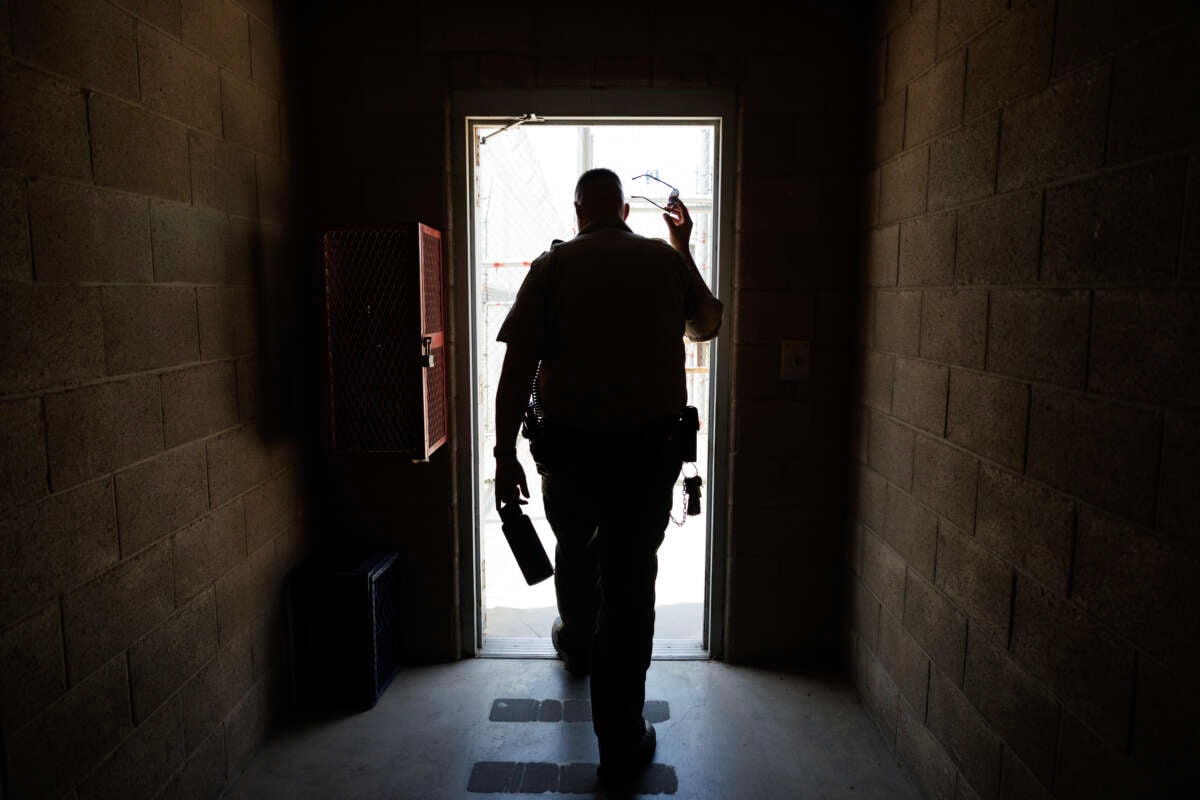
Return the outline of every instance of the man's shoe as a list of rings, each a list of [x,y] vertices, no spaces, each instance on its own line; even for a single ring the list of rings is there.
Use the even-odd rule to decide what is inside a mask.
[[[598,778],[608,789],[626,788],[635,781],[652,761],[656,748],[656,732],[653,725],[643,720],[644,731],[641,737],[633,744],[616,747],[600,742],[600,764],[597,771]]]
[[[577,677],[585,677],[589,674],[590,662],[590,654],[582,653],[565,650],[560,646],[560,632],[563,626],[561,618],[556,618],[552,626],[551,635],[552,644],[558,656],[563,662],[568,672]]]

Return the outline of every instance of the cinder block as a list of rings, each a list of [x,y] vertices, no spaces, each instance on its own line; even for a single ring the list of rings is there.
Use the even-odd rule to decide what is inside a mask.
[[[249,637],[243,637],[224,646],[183,689],[182,696],[186,744],[188,752],[192,752],[216,729],[220,738],[219,725],[249,689],[253,681],[253,663]]]
[[[256,281],[264,279],[266,252],[264,243],[263,228],[256,220],[229,217],[229,247],[225,282],[231,285],[247,287],[255,285]]]
[[[914,495],[961,528],[969,532],[974,530],[974,523],[978,462],[972,456],[929,437],[921,436],[916,439],[913,474],[913,491]]]
[[[245,358],[236,360],[237,386],[237,403],[239,419],[244,422],[258,418],[259,403],[258,398],[259,383],[261,379],[257,358]],[[776,362],[772,358],[772,376]],[[863,444],[865,449],[865,438]]]
[[[971,622],[971,639],[988,638],[1002,645],[1007,644],[1012,590],[1012,569],[950,525],[939,525],[935,585],[967,612]]]
[[[208,435],[238,424],[238,390],[234,364],[230,362],[216,362],[162,374],[162,395],[165,444],[170,447]]]
[[[146,106],[194,127],[219,135],[221,131],[221,95],[218,65],[146,25],[138,27],[138,60],[143,101]]]
[[[0,634],[0,672],[5,678],[0,684],[0,723],[5,731],[16,731],[65,691],[66,680],[63,656],[60,608],[56,602],[45,606],[35,614]]]
[[[206,441],[211,501],[216,506],[250,488],[264,479],[268,473],[267,453],[257,434],[251,427],[245,426]]]
[[[191,200],[194,205],[204,206],[247,217],[257,216],[258,203],[254,156],[252,152],[195,131],[188,131],[191,169]]]
[[[1092,618],[1114,628],[1147,652],[1167,663],[1183,659],[1184,655],[1200,653],[1200,620],[1192,612],[1195,586],[1200,585],[1200,568],[1193,559],[1182,556],[1177,548],[1132,526],[1083,506],[1079,511],[1072,595],[1089,613]]]
[[[251,16],[250,21],[250,49],[252,78],[258,87],[276,96],[280,96],[283,91],[283,68],[279,42],[271,26]]]
[[[930,666],[929,658],[903,628],[899,615],[903,609],[897,609],[897,614],[885,613],[880,616],[879,660],[895,682],[902,696],[913,709],[919,709],[923,712],[926,707]]]
[[[181,14],[179,0],[116,0],[118,5],[161,28],[177,38],[181,37],[182,33]]]
[[[874,107],[873,131],[874,137],[874,164],[880,164],[893,157],[903,149],[906,108],[906,92],[900,89]]]
[[[879,621],[880,617],[880,605],[878,601],[861,580],[856,577],[851,579],[851,587],[850,598],[851,626],[861,641],[865,643],[866,647],[878,648]]]
[[[1077,713],[1110,744],[1119,750],[1125,748],[1128,733],[1134,672],[1134,654],[1132,648],[1109,640],[1079,609],[1067,601],[1055,598],[1046,590],[1018,573],[1014,607],[1011,649],[1014,656],[1035,677],[1050,686],[1065,705]]]
[[[1110,64],[1105,62],[1074,73],[1050,85],[1048,89],[1005,109],[1002,120],[998,172],[998,188],[1002,192],[1076,175],[1099,167],[1104,159],[1109,92]]]
[[[268,680],[258,680],[241,701],[230,713],[225,725],[226,742],[227,774],[234,775],[242,770],[266,737],[271,719],[270,687]]]
[[[203,443],[197,443],[172,450],[117,474],[114,479],[122,556],[127,557],[200,516],[208,509],[208,487]]]
[[[1200,81],[1194,68],[1195,57],[1200,41],[1193,19],[1192,24],[1184,23],[1118,54],[1115,65],[1108,156],[1108,163],[1118,163],[1184,146],[1200,138],[1200,114],[1192,103],[1178,103],[1179,97],[1194,97],[1200,94]],[[1122,4],[1116,4],[1135,25],[1157,15],[1149,9],[1140,14]],[[1155,3],[1156,10],[1172,3]]]
[[[852,573],[861,578],[862,570],[862,551],[864,546],[863,541],[869,533],[868,529],[860,523],[850,523],[847,537],[846,559],[851,568]],[[731,521],[736,519],[735,515],[741,511],[740,506],[731,508]],[[736,530],[731,522],[730,528]],[[732,540],[737,541],[736,535]]]
[[[896,751],[901,760],[911,768],[918,784],[932,800],[951,800],[955,797],[956,768],[954,763],[937,740],[922,723],[919,715],[901,703],[901,709]]]
[[[259,217],[265,221],[283,223],[289,218],[289,174],[287,165],[274,159],[256,156],[256,167],[258,182]]]
[[[951,371],[949,384],[949,403],[946,438],[980,455],[1017,470],[1023,469],[1026,442],[1029,390],[1027,385],[956,369]]]
[[[1081,798],[1106,797],[1120,798],[1153,796],[1136,788],[1131,770],[1132,763],[1120,749],[1107,744],[1075,715],[1064,709],[1060,721],[1054,784],[1054,797]]]
[[[253,290],[245,288],[210,288],[202,287],[197,290],[199,309],[199,321],[201,357],[206,360],[253,353],[257,343],[255,296]]]
[[[6,555],[0,562],[0,582],[6,589],[0,597],[0,628],[31,613],[43,604],[116,563],[119,556],[112,485],[111,480],[103,480],[52,496],[35,505],[27,505],[0,520],[0,551]]]
[[[1191,658],[1176,658],[1171,666],[1164,665],[1149,657],[1139,656],[1134,713],[1133,750],[1141,764],[1158,767],[1159,777],[1169,780],[1180,774],[1171,768],[1177,764],[1193,763],[1195,747],[1194,722],[1200,710],[1200,704],[1192,692],[1179,692],[1178,687],[1190,672]]]
[[[55,490],[67,487],[150,456],[162,448],[162,426],[158,379],[156,375],[145,375],[46,396],[44,400],[51,487]]]
[[[928,208],[932,211],[955,206],[993,194],[997,163],[997,145],[999,133],[999,113],[993,113],[968,122],[963,128],[943,136],[931,143],[928,188]]]
[[[1034,386],[1030,418],[1030,435],[1026,470],[1029,475],[1095,504],[1117,512],[1130,519],[1148,524],[1152,522],[1156,470],[1161,419],[1153,412]]]
[[[1020,377],[1051,382],[1075,388],[1082,387],[1089,334],[1089,293],[1085,291],[1043,290],[996,290],[991,292],[990,326],[988,340],[987,363],[989,370]],[[1046,342],[1054,342],[1054,348],[1046,348]]]
[[[140,724],[134,731],[100,767],[80,785],[77,795],[80,800],[100,800],[104,798],[150,799],[184,762],[184,743],[179,699],[174,699]]]
[[[219,796],[225,785],[226,773],[226,760],[224,746],[224,733],[222,729],[205,739],[188,759],[183,768],[172,780],[164,792],[164,797],[173,800],[199,800]]]
[[[980,369],[984,367],[988,300],[988,292],[975,290],[924,291],[920,329],[920,354],[926,358],[952,364]]]
[[[46,469],[47,464],[41,406],[41,402],[37,397],[0,403],[0,510],[6,510],[13,506],[45,496],[47,492]]]
[[[901,556],[874,534],[867,531],[864,536],[863,547],[862,580],[866,585],[879,599],[883,608],[893,614],[902,615],[905,578],[905,564]]]
[[[1044,87],[1049,80],[1052,54],[1054,14],[1054,3],[1049,0],[1033,0],[1016,8],[999,23],[968,46],[965,109],[967,120],[989,111],[1001,104]]]
[[[910,570],[907,579],[903,621],[906,629],[931,658],[933,662],[958,686],[962,681],[967,629],[967,619],[950,601],[930,584]]]
[[[27,281],[32,279],[32,265],[29,236],[27,190],[24,177],[14,173],[2,172],[0,176],[0,281]]]
[[[940,56],[952,50],[968,40],[985,28],[992,21],[1004,13],[1008,7],[1006,0],[942,0],[939,10],[937,45],[937,51]]]
[[[1193,547],[1200,542],[1200,535],[1194,523],[1200,516],[1200,418],[1167,413],[1164,422],[1164,432],[1157,509],[1157,527]]]
[[[935,668],[931,673],[929,694],[928,721],[929,729],[944,745],[964,776],[983,798],[994,798],[999,794],[1002,744],[985,720],[956,686],[956,682]]]
[[[867,285],[872,286],[896,286],[897,272],[899,226],[892,225],[868,232],[866,261],[867,267]]]
[[[888,222],[922,213],[926,210],[926,196],[929,172],[929,147],[919,147],[904,154],[881,167],[880,221]]]
[[[946,423],[948,368],[923,361],[900,358],[896,360],[892,411],[898,418],[941,436],[944,431]]]
[[[169,619],[130,648],[129,661],[134,718],[139,722],[144,719],[203,666],[217,654],[217,623],[215,594],[210,588],[181,608]],[[183,747],[183,730],[181,721],[179,747]]]
[[[957,283],[980,284],[1033,283],[1037,278],[1040,254],[1042,218],[1042,195],[1040,191],[1008,195],[959,210],[958,217],[955,274]]]
[[[127,190],[187,202],[190,196],[188,147],[186,129],[182,126],[128,104],[94,93],[88,102],[94,173],[97,183]]]
[[[225,215],[184,205],[152,201],[151,208],[155,281],[163,282],[207,283],[226,283],[231,274],[228,259],[230,252],[229,220]]]
[[[251,552],[248,557],[216,581],[216,591],[220,640],[223,645],[229,642],[248,629],[256,618],[270,609],[276,600],[276,588],[273,584],[273,548],[269,544]]]
[[[34,175],[56,175],[84,181],[91,181],[91,168],[86,111],[83,95],[79,88],[59,81],[7,58],[0,60],[0,106],[6,110],[0,117],[0,165]]]
[[[195,292],[192,288],[155,287],[102,287],[101,294],[104,317],[104,341],[106,368],[109,375],[143,371],[193,361],[199,358]]]
[[[933,69],[912,82],[908,89],[905,131],[905,147],[911,147],[927,140],[941,132],[960,124],[963,106],[964,73],[966,51],[962,50],[938,63]]]
[[[535,69],[535,82],[538,86],[584,88],[592,86],[592,61],[590,57],[553,54],[540,54],[536,60]],[[657,55],[654,66],[656,85],[678,85],[677,80],[686,80],[697,74],[689,70],[678,72],[673,67],[670,59],[664,59],[669,63],[663,64]],[[456,81],[453,85],[466,87],[471,81]],[[707,66],[705,68],[703,81],[707,76]]]
[[[249,492],[244,499],[247,548],[251,551],[291,529],[301,511],[301,498],[297,475],[289,471],[275,476]]]
[[[1184,230],[1180,275],[1184,280],[1193,282],[1200,281],[1200,160],[1195,160],[1189,167],[1188,185],[1186,190],[1187,198],[1187,207],[1185,211]]]
[[[29,724],[15,733],[7,742],[9,763],[12,767],[9,788],[23,796],[38,797],[62,797],[132,730],[126,661],[122,656],[113,659],[69,691]]]
[[[30,209],[33,248],[39,281],[149,282],[153,279],[149,224],[148,203],[144,198],[51,181],[37,180],[30,183]]]
[[[937,518],[907,494],[889,485],[887,491],[886,521],[882,533],[883,537],[903,558],[905,563],[930,579],[934,576],[937,541]],[[890,610],[896,611],[893,605]]]
[[[899,285],[904,286],[948,286],[952,284],[955,255],[955,213],[928,216],[906,221],[901,226],[899,249]]]
[[[860,219],[859,223],[860,227],[875,225],[878,221],[878,217],[880,193],[880,169],[872,169],[864,178],[861,193]]]
[[[875,304],[874,292],[864,291],[859,297],[859,312],[855,327],[855,337],[857,345],[861,348],[869,348],[874,346]]]
[[[243,505],[239,499],[215,510],[211,514],[181,530],[172,539],[174,582],[176,603],[180,604],[209,586],[243,559],[247,553]]]
[[[264,154],[275,155],[279,150],[280,134],[279,105],[277,101],[251,84],[241,80],[228,73],[222,73],[221,86],[223,130],[226,138],[230,141]]]
[[[879,727],[889,745],[895,741],[899,694],[896,686],[882,665],[871,651],[865,651],[863,655],[863,664],[862,701],[866,711]]]
[[[808,292],[741,290],[736,293],[736,331],[735,340],[741,342],[769,342],[773,344],[780,339],[793,338],[806,339],[812,334],[812,294]]]
[[[1073,530],[1073,504],[1070,499],[1047,489],[1034,482],[987,465],[981,465],[977,517],[975,536],[979,541],[1051,589],[1059,596],[1065,596],[1071,555]]]
[[[873,26],[872,30],[879,34],[886,34],[908,19],[911,11],[911,0],[884,0],[882,2],[875,4],[872,10],[870,21]]]
[[[874,320],[875,324],[874,339],[875,346],[881,349],[907,355],[916,355],[919,350],[922,296],[919,291],[880,291],[875,293]]]
[[[223,66],[233,70],[242,75],[250,75],[250,53],[249,26],[246,13],[227,0],[182,0],[182,32],[184,41],[217,61]]]
[[[912,479],[913,432],[908,428],[875,411],[872,415],[869,440],[868,459],[869,465],[889,480],[905,489],[910,488]]]
[[[270,27],[275,25],[276,20],[274,12],[274,4],[273,0],[240,0],[239,5],[252,15],[251,23],[254,24],[260,22]]]
[[[1187,167],[1185,158],[1180,156],[1135,167],[1047,190],[1042,257],[1042,278],[1058,282],[1121,282],[1169,280],[1175,278],[1179,249],[1179,236]]]
[[[1002,800],[1053,800],[1051,793],[1016,756],[1012,748],[1008,747],[1004,749],[1001,780],[1002,784]]]
[[[867,405],[886,413],[891,412],[892,392],[892,380],[894,365],[894,356],[876,351],[867,351],[862,358],[861,398]]]
[[[1200,402],[1200,294],[1182,289],[1158,290],[1107,290],[1094,293],[1088,389],[1101,394],[1183,408],[1196,408]]]
[[[1061,74],[1090,61],[1117,51],[1123,46],[1172,21],[1187,4],[1170,0],[1147,3],[1138,8],[1116,0],[1060,0],[1056,30],[1054,68],[1056,74]],[[1144,86],[1144,90],[1151,91],[1151,86]],[[1171,75],[1176,81],[1181,75]]]
[[[174,608],[169,544],[163,542],[128,559],[91,582],[66,594],[63,599],[63,612],[68,674],[70,681],[75,683],[167,618]]]
[[[887,71],[887,93],[892,94],[900,90],[914,77],[933,64],[937,32],[937,3],[924,0],[914,7],[908,20],[890,34],[888,42]]]
[[[138,97],[137,48],[134,37],[134,19],[103,0],[77,0],[71,3],[48,3],[37,0],[12,0],[10,7],[14,54],[51,70],[79,80],[87,86],[133,99]]]
[[[1041,781],[1049,783],[1053,772],[1055,739],[1059,712],[1058,705],[1044,687],[1024,672],[1003,650],[1004,644],[997,646],[980,637],[971,636],[968,641],[965,678],[963,688],[965,694],[1012,750],[1025,760]]]
[[[887,483],[884,476],[863,466],[857,470],[857,480],[854,495],[855,518],[875,531],[880,533],[884,530],[885,519]]]

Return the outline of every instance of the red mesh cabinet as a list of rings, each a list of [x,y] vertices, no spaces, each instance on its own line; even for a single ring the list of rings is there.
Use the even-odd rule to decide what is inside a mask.
[[[396,452],[424,461],[447,440],[446,377],[441,232],[422,224],[388,229],[345,229],[326,232],[323,239],[329,377],[330,425],[333,449],[345,452]]]

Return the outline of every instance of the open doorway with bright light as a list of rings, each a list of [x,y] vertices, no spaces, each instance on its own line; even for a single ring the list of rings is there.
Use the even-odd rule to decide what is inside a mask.
[[[468,276],[472,319],[472,504],[474,508],[477,650],[480,655],[553,656],[550,629],[557,612],[553,581],[527,586],[503,535],[494,497],[492,448],[495,442],[495,395],[505,348],[495,337],[533,260],[555,240],[575,236],[573,185],[581,172],[602,165],[621,175],[631,207],[628,224],[636,234],[667,238],[661,209],[670,189],[659,181],[633,178],[648,173],[677,188],[695,223],[691,241],[692,255],[704,278],[720,297],[716,273],[720,205],[720,119],[539,119],[506,128],[512,120],[467,119],[469,218]],[[723,491],[721,470],[714,470],[714,422],[722,412],[715,378],[716,343],[685,344],[688,403],[699,408],[701,424],[696,467],[704,481],[704,501],[699,516],[685,516],[681,473],[666,538],[659,551],[654,657],[697,658],[709,653],[713,535],[712,493]],[[526,510],[551,558],[555,541],[541,504],[540,480],[524,438],[518,439],[518,456],[530,481],[531,498]],[[597,300],[620,303],[616,297]]]

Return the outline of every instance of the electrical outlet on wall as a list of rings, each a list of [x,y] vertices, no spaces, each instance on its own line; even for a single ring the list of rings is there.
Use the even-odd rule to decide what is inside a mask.
[[[810,342],[806,340],[783,340],[781,348],[780,380],[787,381],[803,381],[809,379],[810,371]]]

